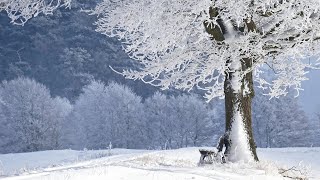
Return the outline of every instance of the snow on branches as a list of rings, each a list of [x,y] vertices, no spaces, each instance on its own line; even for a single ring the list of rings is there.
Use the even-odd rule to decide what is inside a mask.
[[[46,14],[44,15],[52,14],[53,11],[59,7],[62,6],[69,8],[71,4],[71,0],[0,0],[0,11],[6,11],[7,14],[13,24],[22,25],[23,25],[30,19],[37,16],[41,13]]]
[[[97,31],[111,37],[115,37],[121,40],[124,49],[130,57],[141,63],[141,69],[137,71],[126,70],[121,73],[129,79],[140,79],[147,83],[159,86],[165,89],[171,86],[182,89],[189,90],[197,87],[206,91],[208,100],[224,96],[224,75],[235,71],[232,64],[237,61],[242,61],[246,58],[252,60],[252,67],[241,70],[240,76],[244,77],[248,73],[264,65],[271,67],[276,73],[276,79],[266,81],[256,73],[256,79],[262,87],[270,89],[270,95],[274,97],[285,95],[288,87],[292,87],[299,91],[301,87],[301,81],[306,80],[306,68],[314,68],[318,60],[311,63],[304,61],[309,57],[317,57],[318,53],[320,33],[320,18],[319,14],[320,2],[316,0],[217,0],[204,0],[198,1],[186,0],[105,0],[90,13],[98,15]]]

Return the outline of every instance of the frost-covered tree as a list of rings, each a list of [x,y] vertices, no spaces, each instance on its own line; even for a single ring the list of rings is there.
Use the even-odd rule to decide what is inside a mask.
[[[173,142],[175,138],[174,137],[174,133],[177,128],[175,123],[175,119],[173,119],[172,112],[172,108],[173,102],[172,104],[170,98],[158,92],[157,92],[151,97],[146,99],[144,103],[144,108],[146,112],[146,119],[147,125],[146,131],[147,139],[149,139],[149,144],[150,148],[155,149],[161,148],[162,149],[167,149],[174,148]]]
[[[312,144],[311,146],[318,146],[319,148],[320,144],[320,140],[319,136],[320,132],[320,105],[318,105],[317,108],[317,110],[315,114],[313,119],[311,120],[310,127],[311,140]]]
[[[19,25],[23,25],[30,19],[39,15],[40,14],[46,14],[44,15],[52,14],[55,9],[62,6],[69,8],[70,6],[71,0],[1,0],[0,3],[0,12],[5,11],[10,19],[11,19],[11,23],[13,23]]]
[[[211,121],[212,127],[210,127],[211,129],[212,134],[211,135],[213,134],[212,140],[211,140],[212,142],[207,145],[209,145],[214,144],[212,145],[217,145],[218,141],[220,138],[223,133],[224,135],[225,127],[225,113],[224,100],[221,100],[218,99],[211,101],[208,108],[209,108],[208,117]]]
[[[70,118],[71,123],[69,123],[67,128],[73,127],[77,128],[76,132],[70,132],[69,138],[71,138],[71,147],[80,148],[98,149],[103,148],[107,148],[110,142],[113,144],[113,147],[131,148],[138,148],[145,144],[144,135],[142,128],[144,128],[144,119],[141,98],[134,93],[131,89],[123,85],[111,82],[108,86],[101,82],[94,81],[86,87],[84,87],[83,92],[79,97],[75,104],[74,109]]]
[[[144,105],[146,120],[146,127],[145,131],[148,141],[147,142],[148,148],[157,149],[166,149],[186,147],[190,146],[213,145],[212,139],[214,134],[218,135],[218,128],[213,126],[217,123],[213,121],[216,115],[213,109],[209,109],[207,105],[199,98],[195,95],[181,95],[176,97],[172,96],[166,96],[158,92],[151,97],[145,100]]]
[[[309,123],[308,119],[305,113],[299,106],[298,99],[293,97],[293,92],[283,98],[276,98],[269,100],[268,97],[263,95],[261,91],[258,91],[253,102],[253,126],[257,144],[258,147],[289,147],[308,146],[312,145],[310,134]]]
[[[108,94],[107,105],[107,112],[110,116],[108,118],[111,126],[109,128],[111,135],[115,140],[113,143],[116,147],[133,148],[142,148],[146,140],[143,131],[145,121],[144,116],[143,106],[141,101],[141,97],[137,96],[129,87],[116,83],[110,82],[106,88],[106,93]]]
[[[68,129],[75,126],[76,131],[70,132],[74,137],[69,137],[74,144],[70,147],[79,148],[83,148],[85,147],[91,149],[106,148],[110,140],[107,133],[108,119],[107,120],[108,115],[106,110],[107,106],[107,95],[105,91],[105,86],[103,83],[95,81],[83,88],[83,92],[75,103],[73,112],[70,118],[70,123],[65,127]]]
[[[64,141],[64,135],[65,131],[62,131],[65,129],[64,125],[65,125],[71,112],[72,112],[73,107],[70,103],[68,99],[64,98],[56,97],[52,99],[52,104],[54,108],[53,108],[50,110],[54,117],[54,122],[51,130],[52,132],[53,133],[49,136],[49,140],[51,143],[53,148],[55,148],[55,149],[63,147]]]
[[[66,99],[56,98],[55,99],[51,98],[49,90],[43,85],[38,83],[33,80],[25,78],[20,78],[10,81],[5,81],[1,84],[0,91],[0,97],[2,97],[2,102],[0,106],[0,114],[1,139],[0,146],[1,152],[19,152],[34,151],[59,148],[60,137],[61,135],[60,131],[61,125],[71,108],[70,104]]]
[[[166,89],[172,86],[189,91],[195,87],[205,90],[208,101],[215,97],[225,97],[226,115],[226,132],[230,133],[231,147],[229,159],[233,161],[242,160],[247,161],[258,160],[251,125],[251,102],[254,95],[253,84],[253,71],[265,64],[271,67],[276,73],[276,78],[271,81],[267,81],[260,76],[261,71],[255,71],[256,78],[261,87],[269,88],[269,95],[276,97],[286,94],[289,86],[299,91],[301,87],[301,81],[306,80],[306,66],[311,68],[320,61],[304,62],[304,58],[317,55],[319,46],[320,19],[318,11],[320,7],[320,2],[316,0],[205,0],[198,1],[190,0],[177,1],[166,0],[105,0],[91,12],[98,15],[97,31],[108,36],[117,37],[123,43],[124,49],[130,57],[141,64],[140,70],[136,71],[130,70],[121,72],[126,77],[132,79],[139,79],[143,81]]]
[[[207,141],[213,135],[207,132],[212,132],[207,128],[212,128],[211,120],[208,117],[208,110],[206,104],[202,101],[195,95],[180,95],[174,99],[174,103],[172,107],[174,120],[174,123],[176,123],[178,128],[175,130],[177,138],[177,147],[199,146],[201,144]]]

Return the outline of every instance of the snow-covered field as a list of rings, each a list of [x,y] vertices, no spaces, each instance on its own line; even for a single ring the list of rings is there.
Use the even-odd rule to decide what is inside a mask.
[[[279,168],[289,169],[293,167],[311,179],[320,179],[320,148],[295,148],[273,149],[258,149],[259,156],[262,162],[258,163],[230,163],[222,164],[218,163],[204,166],[198,166],[199,155],[198,148],[182,148],[184,149],[161,151],[133,150],[120,149],[89,151],[57,150],[58,151],[46,151],[30,153],[10,154],[0,155],[0,179],[11,180],[27,180],[31,179],[58,180],[75,180],[88,179],[93,180],[97,179],[110,180],[189,180],[193,179],[204,180],[210,179],[219,180],[223,180],[228,179],[233,180],[280,179],[284,179],[279,173]],[[301,174],[292,169],[288,175]]]

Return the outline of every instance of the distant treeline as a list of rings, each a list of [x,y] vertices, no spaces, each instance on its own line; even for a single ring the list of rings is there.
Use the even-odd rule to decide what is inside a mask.
[[[167,96],[157,92],[152,96],[144,100],[127,86],[112,82],[107,85],[100,81],[92,81],[82,89],[82,93],[77,97],[74,103],[70,103],[67,98],[52,97],[48,88],[32,79],[26,78],[19,78],[9,81],[2,81],[0,88],[0,153],[37,151],[41,150],[70,148],[75,149],[106,149],[110,143],[117,148],[162,149],[167,149],[194,146],[215,146],[218,138],[224,131],[224,111],[222,101],[206,103],[195,94],[187,94],[175,96]],[[280,99],[271,100],[257,92],[253,107],[253,115],[256,144],[261,147],[315,146],[320,144],[316,136],[319,132],[319,128],[315,124],[310,124],[303,112],[298,106],[297,99],[290,96]]]

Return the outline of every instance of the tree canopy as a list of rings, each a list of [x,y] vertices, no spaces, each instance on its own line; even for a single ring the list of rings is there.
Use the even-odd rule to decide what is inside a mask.
[[[314,68],[320,62],[316,60],[311,62],[304,60],[309,57],[314,57],[318,55],[320,22],[319,14],[320,2],[316,0],[267,0],[204,0],[200,1],[186,0],[181,1],[163,0],[145,0],[141,1],[135,0],[105,0],[91,13],[99,15],[97,31],[109,36],[118,38],[122,41],[125,51],[134,59],[141,63],[141,69],[137,71],[123,71],[122,74],[131,79],[141,79],[145,82],[166,88],[172,86],[183,89],[190,89],[197,87],[206,91],[208,100],[225,95],[223,89],[225,73],[235,72],[235,63],[248,57],[252,63],[252,67],[243,70],[239,75],[241,77],[265,64],[271,67],[277,75],[275,79],[267,80],[261,77],[262,70],[255,71],[256,79],[261,87],[270,89],[269,94],[274,97],[287,94],[288,87],[294,87],[298,92],[301,88],[301,81],[306,80],[306,68]]]

